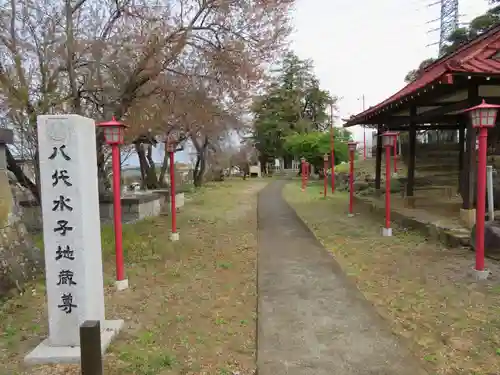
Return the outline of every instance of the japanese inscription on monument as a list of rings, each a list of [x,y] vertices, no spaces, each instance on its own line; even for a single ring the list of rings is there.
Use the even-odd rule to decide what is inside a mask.
[[[61,300],[57,307],[66,314],[71,314],[77,307],[73,293],[74,291],[69,288],[78,284],[72,280],[75,276],[71,268],[72,264],[63,264],[75,261],[75,257],[62,259],[57,257],[57,252],[62,245],[58,245],[58,249],[55,256],[61,268],[58,273],[59,281],[55,284],[58,286],[64,286],[66,290],[61,291]],[[52,211],[61,211],[60,217],[64,217],[63,211],[72,212],[74,208],[70,206],[71,198],[67,195],[59,194],[59,197],[53,201]],[[69,249],[70,245],[64,243],[64,240],[68,240],[66,237],[67,233],[72,231],[74,227],[68,226],[68,220],[62,219],[57,220],[57,225],[53,230],[65,238],[59,240]],[[72,159],[65,151],[66,145],[64,144],[58,148],[53,146],[53,153],[49,156],[48,160],[55,160],[59,152],[64,161],[69,163]],[[69,181],[68,169],[64,169],[60,171],[65,173],[67,177],[66,184],[60,187],[65,190],[65,194],[70,194],[73,186]],[[57,169],[51,174],[53,190],[57,189],[58,182],[57,177],[59,173]]]

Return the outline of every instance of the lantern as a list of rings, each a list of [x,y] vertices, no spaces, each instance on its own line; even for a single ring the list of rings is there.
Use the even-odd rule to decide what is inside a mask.
[[[356,150],[357,146],[357,142],[351,141],[348,142],[348,147],[349,151],[354,152]]]
[[[383,142],[383,146],[386,147],[393,147],[395,137],[396,138],[398,134],[399,133],[387,131],[382,134]]]
[[[487,127],[493,127],[495,126],[498,109],[500,105],[488,104],[483,99],[482,103],[463,112],[470,112],[472,123],[473,128]]]
[[[116,120],[114,116],[113,116],[111,121],[102,122],[97,124],[99,127],[103,128],[105,140],[107,144],[112,145],[116,145],[123,144],[124,140],[124,129],[128,126]]]
[[[180,132],[176,130],[172,130],[169,134],[168,133],[166,145],[167,147],[167,152],[174,152],[177,145],[180,139]]]
[[[324,162],[328,162],[328,154],[324,154]]]

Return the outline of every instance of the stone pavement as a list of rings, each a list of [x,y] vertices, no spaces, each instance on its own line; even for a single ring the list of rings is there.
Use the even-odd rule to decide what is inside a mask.
[[[282,197],[281,191],[286,181],[277,181],[270,184],[260,192],[258,204],[259,251],[258,262],[258,303],[257,370],[259,375],[349,375],[353,374],[374,375],[422,375],[427,374],[410,354],[404,344],[388,329],[387,325],[360,293],[346,278],[332,256],[328,253]]]

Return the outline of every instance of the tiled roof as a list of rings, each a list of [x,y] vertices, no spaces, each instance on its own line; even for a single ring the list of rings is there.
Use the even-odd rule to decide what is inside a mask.
[[[500,74],[500,25],[492,28],[470,42],[465,44],[452,53],[443,57],[426,67],[418,79],[410,83],[390,97],[376,105],[348,119],[344,126],[349,126],[354,125],[371,117],[377,112],[389,105],[397,102],[420,89],[441,79],[448,73],[468,73],[475,74],[479,73],[486,74]]]

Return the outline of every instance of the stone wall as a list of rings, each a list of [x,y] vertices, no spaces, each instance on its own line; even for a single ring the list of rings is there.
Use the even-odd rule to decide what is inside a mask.
[[[128,195],[123,196],[121,200],[122,204],[122,223],[130,223],[150,217],[158,216],[161,214],[167,214],[170,210],[170,198],[168,189],[162,189],[153,191],[132,193]],[[30,200],[25,200],[20,202],[22,214],[22,219],[28,231],[34,233],[41,232],[43,228],[42,217],[40,207],[37,202]],[[113,204],[112,197],[100,197],[100,217],[101,223],[112,223],[113,219]],[[176,208],[181,208],[184,204],[184,193],[180,193],[176,194]]]
[[[14,193],[18,187],[16,183],[10,182],[6,170],[5,150],[6,134],[7,129],[1,129],[0,134],[0,296],[6,296],[13,288],[21,291],[24,289],[23,284],[36,278],[42,273],[45,267],[43,255],[41,251],[33,245],[31,238],[22,220],[20,208],[17,204]]]
[[[122,197],[121,201],[122,203],[122,222],[129,223],[144,219],[148,217],[158,216],[160,214],[161,208],[165,203],[164,197],[158,194],[147,192],[142,193],[138,192],[132,195]],[[100,199],[100,217],[102,223],[111,223],[113,220],[113,204],[112,197]]]
[[[24,224],[18,216],[14,216],[12,221],[0,229],[0,296],[6,295],[10,290],[14,288],[20,291],[23,291],[23,285],[26,281],[34,279],[42,273],[44,268],[44,261],[42,252],[32,244],[31,238]]]

